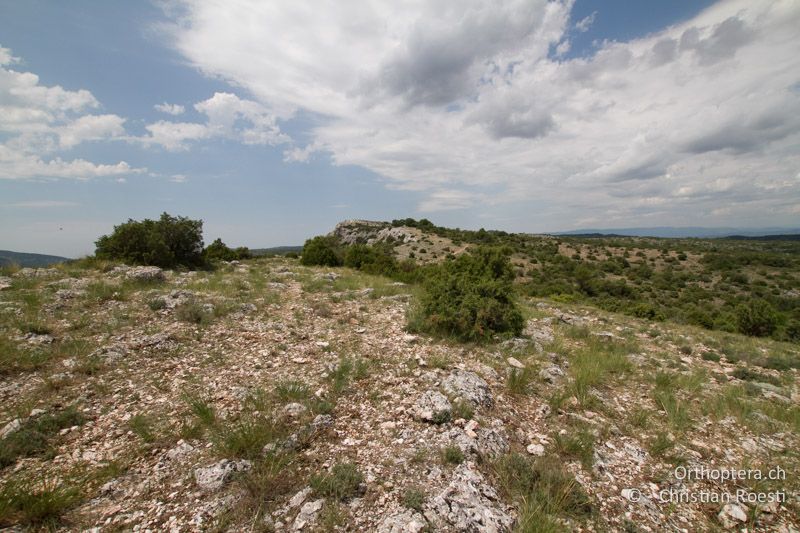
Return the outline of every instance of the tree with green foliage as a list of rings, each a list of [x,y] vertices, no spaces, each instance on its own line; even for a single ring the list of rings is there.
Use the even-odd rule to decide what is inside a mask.
[[[204,255],[207,260],[229,261],[247,259],[253,257],[248,247],[237,247],[236,249],[232,249],[225,244],[219,237],[204,249]]]
[[[523,326],[523,318],[514,301],[512,283],[514,275],[509,262],[510,250],[488,247],[479,247],[452,260],[448,260],[430,271],[423,284],[424,291],[415,315],[411,317],[410,325],[412,329],[451,336],[470,341],[487,339],[497,333],[520,334]]]
[[[96,256],[100,259],[116,260],[131,264],[152,265],[166,268],[181,267],[196,267],[204,264],[203,255],[202,220],[193,220],[186,217],[174,217],[164,212],[158,220],[145,219],[141,221],[130,219],[126,222],[116,226],[111,234],[100,237],[96,242]]]
[[[779,324],[780,320],[780,315],[768,301],[761,299],[753,299],[749,303],[737,305],[735,314],[737,325],[739,332],[746,335],[757,336],[769,336],[775,331]]]
[[[335,239],[329,236],[318,236],[305,241],[300,261],[302,264],[308,266],[316,265],[327,266],[338,266],[342,265],[342,260],[339,254],[337,243]]]

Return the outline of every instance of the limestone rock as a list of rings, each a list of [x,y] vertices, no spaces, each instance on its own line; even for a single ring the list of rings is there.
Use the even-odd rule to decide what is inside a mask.
[[[497,533],[509,531],[514,521],[513,517],[502,507],[497,492],[487,482],[481,473],[477,471],[470,462],[460,464],[456,469],[451,483],[430,501],[425,510],[425,516],[434,526],[434,530],[440,530],[449,526],[457,531],[481,533]]]
[[[739,504],[733,503],[729,503],[725,505],[717,516],[719,521],[725,529],[732,529],[743,523],[747,522],[747,514],[745,508]]]
[[[439,421],[447,417],[451,411],[452,407],[448,399],[443,395],[436,391],[425,391],[417,400],[414,406],[414,415],[419,419],[428,422],[434,422]]]
[[[442,387],[447,393],[471,402],[477,406],[491,407],[493,403],[492,396],[488,384],[479,376],[473,372],[456,369],[450,375],[443,380]]]
[[[194,475],[197,485],[202,489],[211,491],[220,489],[236,472],[244,472],[250,469],[252,465],[248,460],[235,461],[227,459],[223,459],[217,463],[205,468],[199,468],[194,471]]]
[[[161,268],[153,266],[140,266],[130,268],[125,274],[126,278],[130,280],[144,282],[160,282],[165,281],[165,276],[163,271]]]
[[[302,530],[305,526],[313,524],[316,520],[324,504],[325,499],[319,499],[305,503],[301,508],[293,524],[293,528],[296,532]]]
[[[386,517],[378,526],[377,533],[419,533],[425,529],[427,523],[422,515],[410,509],[406,509]]]

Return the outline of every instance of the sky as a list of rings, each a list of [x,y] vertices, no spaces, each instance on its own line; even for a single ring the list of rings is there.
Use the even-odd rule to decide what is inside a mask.
[[[157,218],[161,212],[203,219],[206,243],[219,237],[232,246],[262,247],[302,243],[307,237],[328,232],[342,219],[427,218],[442,226],[538,232],[591,228],[678,226],[788,227],[800,225],[800,1],[759,0],[642,2],[574,0],[304,1],[212,0],[94,1],[0,0],[0,249],[77,256],[93,253],[95,240],[128,219]]]

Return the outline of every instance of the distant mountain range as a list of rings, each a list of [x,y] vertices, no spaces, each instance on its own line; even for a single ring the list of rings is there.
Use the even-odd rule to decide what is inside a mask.
[[[282,246],[266,248],[254,249],[249,250],[254,256],[277,255],[283,255],[287,253],[292,252],[298,253],[302,252],[303,246],[302,245],[298,246]]]
[[[58,256],[30,253],[23,253],[4,250],[0,250],[0,266],[8,266],[14,264],[24,267],[44,267],[71,260],[69,258]]]
[[[671,238],[708,238],[741,237],[788,236],[795,236],[800,235],[800,228],[773,227],[761,228],[719,228],[697,227],[667,227],[596,229],[583,229],[560,232],[552,232],[551,235],[575,236],[629,236]]]

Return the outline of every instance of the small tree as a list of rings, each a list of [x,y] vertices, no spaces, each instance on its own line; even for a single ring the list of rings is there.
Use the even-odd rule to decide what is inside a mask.
[[[778,313],[770,303],[762,299],[755,299],[746,304],[741,304],[736,307],[736,317],[737,327],[740,333],[753,336],[769,336],[775,331],[780,321],[780,317]]]
[[[480,340],[490,338],[493,334],[506,332],[516,335],[520,334],[523,326],[523,318],[514,302],[512,282],[514,277],[508,258],[510,254],[506,249],[480,247],[468,254],[463,254],[452,260],[447,261],[432,271],[423,284],[424,292],[420,300],[416,315],[412,316],[410,326],[414,329],[454,336],[463,340]]]
[[[207,260],[230,261],[252,258],[249,248],[245,247],[237,247],[236,249],[232,249],[225,244],[219,237],[204,249],[204,254]]]
[[[139,221],[131,219],[124,223],[116,226],[111,234],[100,237],[96,242],[96,253],[97,258],[121,261],[132,264],[153,265],[168,268],[179,266],[193,267],[203,265],[202,220],[193,220],[186,217],[174,217],[164,212],[157,221],[146,219]]]
[[[300,262],[304,265],[341,266],[342,260],[339,256],[335,239],[328,236],[318,236],[308,240],[304,244]]]

